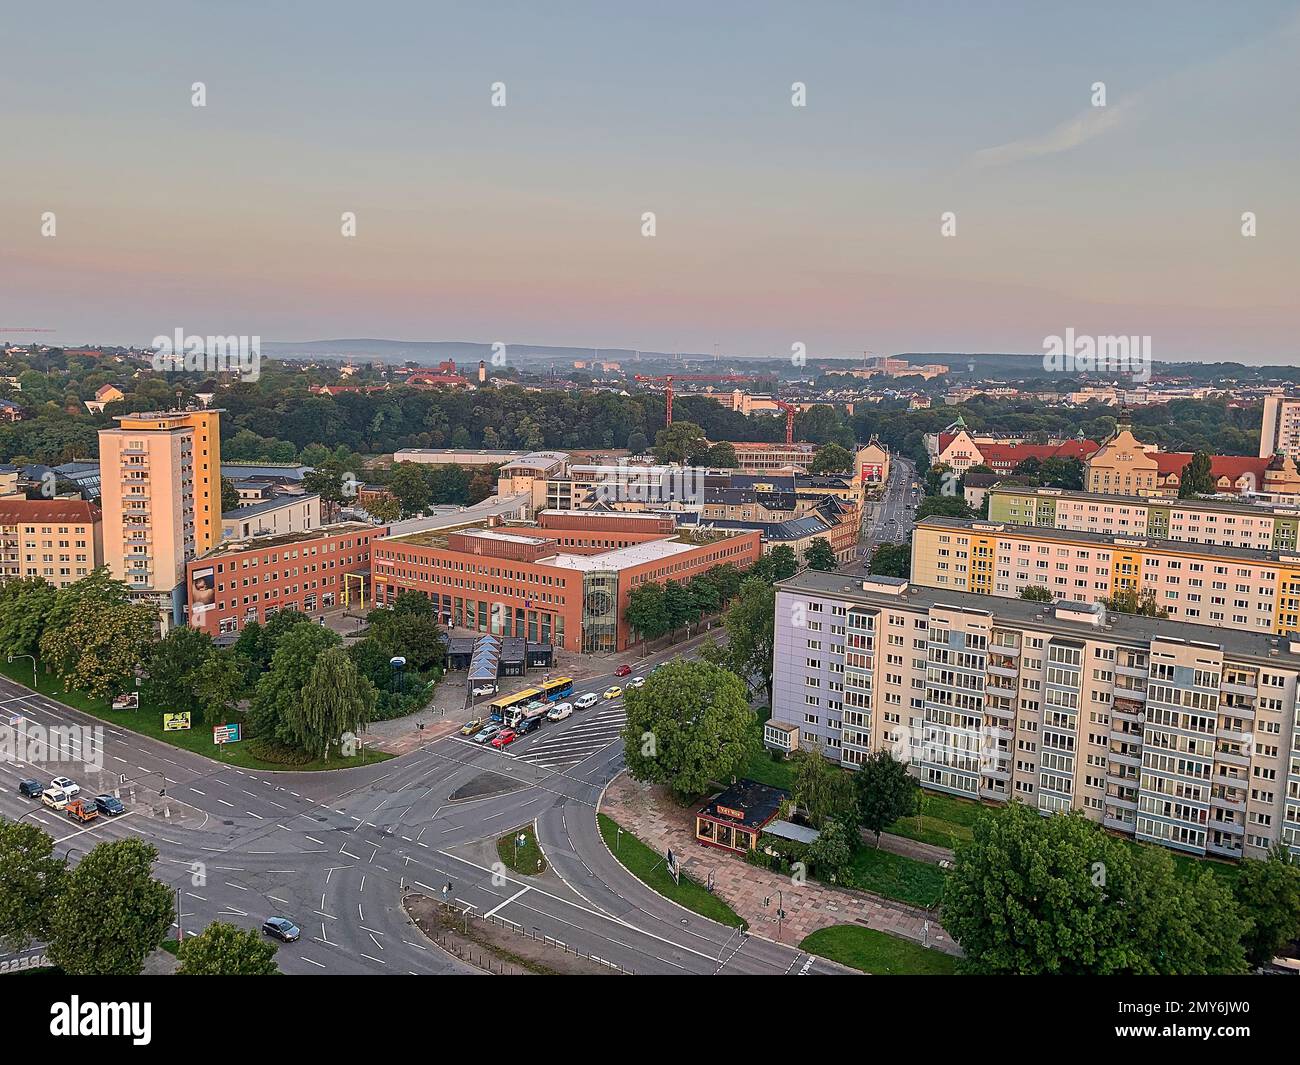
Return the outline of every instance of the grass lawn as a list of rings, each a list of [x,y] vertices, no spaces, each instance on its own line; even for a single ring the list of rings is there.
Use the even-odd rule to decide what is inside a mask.
[[[749,760],[738,775],[771,786],[789,790],[792,786],[793,774],[791,763],[781,760],[774,760],[771,753],[763,745],[763,726],[770,714],[768,708],[764,707],[759,709],[757,719],[751,726],[753,737],[753,748]]]
[[[610,851],[625,868],[653,890],[687,909],[719,923],[733,927],[748,928],[748,924],[723,901],[683,874],[678,885],[666,870],[664,857],[651,849],[625,829],[619,832],[620,826],[605,814],[597,814],[601,836]]]
[[[496,846],[500,860],[507,868],[524,875],[536,875],[545,870],[546,863],[535,835],[533,824],[528,824],[512,831],[498,838]],[[525,836],[526,842],[516,847],[515,840],[520,835]]]
[[[335,757],[327,761],[315,760],[300,764],[265,761],[248,752],[246,742],[216,746],[212,741],[211,725],[206,725],[187,731],[164,732],[162,726],[162,708],[150,708],[142,695],[140,710],[113,710],[107,701],[90,697],[78,691],[64,691],[58,678],[51,674],[38,673],[39,692],[111,724],[218,761],[242,768],[261,771],[286,771],[301,772],[338,769],[372,764],[390,759],[391,755],[363,748],[362,756],[349,759]],[[29,659],[20,659],[11,664],[0,660],[0,673],[29,688],[32,677]]]
[[[835,925],[815,931],[801,942],[801,949],[868,973],[880,975],[955,975],[957,959],[947,954],[923,947],[911,941],[860,925]]]
[[[886,829],[889,833],[954,850],[958,843],[971,839],[975,822],[985,812],[992,809],[979,803],[941,794],[922,792],[920,817],[914,816],[901,819]]]
[[[842,885],[871,892],[923,907],[935,907],[941,898],[946,874],[936,865],[888,852],[866,845],[858,850],[851,865],[839,882]]]

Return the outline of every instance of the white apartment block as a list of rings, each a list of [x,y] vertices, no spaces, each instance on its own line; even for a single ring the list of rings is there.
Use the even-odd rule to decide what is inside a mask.
[[[1278,634],[1300,631],[1300,554],[1181,543],[1171,541],[936,517],[917,523],[913,538],[911,578],[914,585],[1017,599],[1026,588],[1040,588],[1057,598],[1083,603],[1099,602],[1127,589],[1151,593],[1172,620]]]
[[[886,748],[907,762],[923,787],[973,800],[1026,802],[1046,814],[1076,809],[1115,832],[1201,856],[1262,858],[1279,841],[1300,856],[1300,716],[1297,711],[1300,644],[1270,635],[1107,613],[1100,605],[1009,601],[910,586],[906,581],[878,576],[855,582],[839,574],[808,571],[777,585],[774,708],[764,739],[773,749],[814,748],[846,767],[857,767],[868,753]]]
[[[1300,397],[1289,397],[1279,393],[1264,397],[1259,457],[1270,457],[1279,451],[1300,463]]]

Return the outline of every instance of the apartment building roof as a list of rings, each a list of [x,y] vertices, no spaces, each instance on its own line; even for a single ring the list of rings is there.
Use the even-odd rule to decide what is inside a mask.
[[[1300,655],[1285,636],[1107,611],[1101,604],[1065,602],[1061,604],[1066,617],[1059,617],[1053,604],[917,586],[898,578],[870,577],[857,581],[840,574],[809,569],[776,584],[777,589],[831,597],[874,609],[903,608],[918,610],[945,608],[986,616],[996,625],[1026,628],[1074,639],[1102,639],[1141,646],[1158,639],[1220,648],[1234,657],[1300,670]]]
[[[289,546],[306,541],[351,533],[372,532],[377,539],[385,534],[387,528],[360,521],[344,521],[312,529],[267,536],[260,536],[225,540],[194,560],[203,561],[248,550],[259,550]]]
[[[253,517],[283,508],[300,506],[312,499],[319,499],[319,495],[315,494],[280,495],[251,505],[240,507],[222,514],[222,520],[240,520]]]
[[[1037,526],[933,515],[917,521],[915,528],[945,529],[966,534],[1000,533],[1027,538],[1053,540],[1065,543],[1083,543],[1097,548],[1122,551],[1133,548],[1144,548],[1207,557],[1222,557],[1259,563],[1300,563],[1300,553],[1250,549],[1152,537],[1062,529],[1051,526]]]
[[[34,499],[7,496],[0,498],[0,526],[9,526],[30,523],[44,522],[73,524],[78,523],[93,523],[101,520],[100,508],[84,500],[66,498]]]
[[[1053,498],[1117,505],[1194,509],[1254,516],[1279,515],[1293,516],[1300,515],[1300,506],[1287,506],[1265,503],[1255,503],[1213,498],[1189,498],[1185,499],[1155,496],[1137,496],[1086,492],[1028,485],[1015,485],[998,478],[998,484],[990,490],[996,494]],[[967,474],[968,484],[970,477],[979,475]]]

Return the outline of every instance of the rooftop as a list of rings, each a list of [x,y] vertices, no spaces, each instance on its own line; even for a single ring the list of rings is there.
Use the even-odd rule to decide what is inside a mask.
[[[1100,549],[1119,550],[1140,547],[1201,557],[1209,556],[1230,558],[1248,562],[1277,564],[1300,561],[1300,553],[1258,550],[1186,541],[1162,539],[1146,536],[1102,533],[1062,529],[1051,526],[1032,526],[975,519],[965,519],[931,515],[917,522],[915,528],[938,528],[964,533],[1003,532],[1013,536],[1087,545]]]
[[[222,520],[237,521],[253,517],[286,507],[294,507],[303,505],[307,501],[314,499],[319,500],[319,495],[290,495],[280,496],[222,513]]]
[[[1145,647],[1153,640],[1178,641],[1220,648],[1237,658],[1250,658],[1264,664],[1285,658],[1287,668],[1300,669],[1300,655],[1290,653],[1288,638],[1268,634],[1099,610],[1100,604],[1063,602],[1072,617],[1057,618],[1052,604],[916,586],[897,578],[871,577],[855,581],[841,574],[807,570],[776,585],[781,590],[826,596],[872,608],[951,609],[984,616],[999,627],[1019,627],[1078,639],[1099,638]]]
[[[369,531],[377,535],[383,535],[384,527],[356,521],[344,521],[314,529],[269,536],[228,539],[199,557],[203,561],[247,550],[260,550],[287,546],[309,540]]]
[[[1271,504],[1254,504],[1246,502],[1208,498],[1192,498],[1184,499],[1167,497],[1116,495],[1030,486],[1015,486],[1003,482],[991,490],[994,494],[1069,499],[1116,506],[1145,507],[1166,507],[1172,509],[1194,509],[1254,516],[1262,516],[1272,514],[1291,516],[1300,515],[1300,507]]]

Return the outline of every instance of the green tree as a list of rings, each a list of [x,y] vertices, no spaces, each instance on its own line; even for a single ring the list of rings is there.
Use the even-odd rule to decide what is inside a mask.
[[[820,878],[833,881],[838,879],[852,863],[855,846],[856,829],[837,818],[832,818],[822,826],[817,837],[808,847],[807,858]]]
[[[1038,585],[1030,585],[1021,589],[1019,595],[1019,599],[1037,602],[1052,602],[1055,597],[1051,590],[1044,586]]]
[[[624,621],[645,640],[655,640],[669,632],[670,621],[665,600],[663,585],[652,582],[646,582],[631,590],[624,612]]]
[[[96,698],[105,698],[131,687],[137,665],[143,658],[155,635],[155,616],[150,608],[122,603],[105,603],[92,598],[77,601],[67,613],[61,610],[57,597],[50,622],[40,641],[41,657],[51,664],[64,685]],[[75,584],[59,591],[59,598]],[[59,621],[52,620],[57,612]]]
[[[942,923],[964,950],[963,969],[979,974],[1149,975],[1218,974],[1244,971],[1245,960],[1240,941],[1248,925],[1227,888],[1207,869],[1189,879],[1179,877],[1169,853],[1161,847],[1136,847],[1112,837],[1078,811],[1046,817],[1017,800],[976,820],[971,840],[959,845],[944,889]]]
[[[865,758],[855,777],[857,804],[863,828],[875,833],[877,848],[883,830],[901,818],[916,814],[921,793],[917,782],[908,772],[906,764],[898,759],[888,750],[879,750]]]
[[[1245,936],[1244,945],[1248,960],[1255,965],[1266,964],[1290,942],[1300,937],[1300,866],[1285,846],[1279,845],[1272,850],[1267,860],[1247,860],[1234,882],[1234,891],[1239,908],[1251,921],[1251,927]]]
[[[173,712],[193,712],[201,709],[201,703],[195,690],[197,675],[202,666],[217,651],[211,637],[205,632],[184,625],[172,628],[164,638],[153,643],[149,648],[143,664],[145,676],[141,691],[150,705]]]
[[[421,672],[426,672],[445,663],[446,650],[431,601],[419,592],[409,591],[400,592],[391,608],[376,608],[367,615],[367,635],[390,655],[406,657],[409,668]]]
[[[716,469],[735,469],[739,465],[737,455],[734,446],[729,442],[724,441],[712,445],[704,454],[701,464]]]
[[[868,571],[872,574],[908,579],[910,574],[911,549],[909,544],[882,543],[873,552]]]
[[[0,820],[0,945],[11,951],[23,950],[34,941],[49,938],[54,904],[62,890],[66,874],[66,863],[54,857],[54,840],[34,824]]]
[[[794,758],[792,796],[814,827],[821,828],[837,817],[855,829],[858,822],[857,805],[854,780],[850,773],[825,757],[819,745],[795,753]]]
[[[0,654],[6,657],[24,655],[39,656],[39,641],[57,594],[53,585],[39,577],[12,578],[0,585]]]
[[[152,866],[159,856],[156,847],[133,838],[97,844],[73,869],[54,905],[48,948],[49,960],[70,975],[138,975],[146,957],[163,942],[173,920],[172,889],[152,877]]]
[[[340,746],[345,733],[357,733],[362,724],[371,720],[376,702],[376,689],[369,679],[361,675],[343,648],[334,646],[320,652],[297,699],[291,703],[284,718],[286,729],[291,745],[328,761],[331,746]]]
[[[241,502],[238,490],[232,481],[228,478],[223,476],[220,481],[221,487],[221,510],[224,515],[239,508]]]
[[[686,585],[676,581],[668,581],[664,587],[664,607],[668,620],[670,632],[674,633],[683,626],[690,627],[699,617],[699,608],[694,597]]]
[[[712,569],[695,577],[689,582],[688,587],[695,604],[697,616],[702,617],[716,612],[722,606],[722,599],[719,588]]]
[[[854,455],[848,449],[832,443],[819,447],[815,453],[810,469],[812,474],[847,474],[853,470],[854,462]]]
[[[1184,469],[1180,478],[1178,498],[1193,498],[1203,495],[1212,495],[1215,491],[1215,485],[1211,470],[1211,455],[1203,450],[1198,450]]]
[[[295,726],[303,689],[309,678],[318,656],[341,642],[340,637],[331,630],[308,621],[300,621],[278,638],[269,668],[258,681],[247,716],[252,735],[291,747],[295,746],[298,732]]]
[[[772,575],[774,580],[779,581],[794,576],[798,569],[798,560],[792,547],[785,544],[779,544],[773,548],[769,554],[772,566]]]
[[[1107,609],[1116,612],[1158,618],[1166,618],[1170,615],[1167,609],[1158,603],[1154,589],[1145,589],[1140,592],[1134,588],[1120,590],[1110,597],[1101,600]]]
[[[394,465],[390,474],[387,486],[389,490],[397,499],[404,515],[418,515],[426,509],[432,500],[432,493],[424,474],[418,464],[407,462],[399,462]]]
[[[932,515],[962,518],[969,518],[973,516],[973,512],[962,496],[955,495],[928,496],[922,499],[916,510],[915,520],[919,521]]]
[[[623,733],[626,766],[635,780],[667,784],[681,796],[695,796],[706,790],[712,782],[727,780],[747,763],[754,747],[753,717],[742,681],[731,672],[705,661],[675,661],[656,671],[641,689],[630,689],[626,695],[627,720]]]
[[[823,537],[818,537],[813,539],[805,552],[804,561],[810,569],[828,572],[836,570],[838,564],[833,549],[827,539]]]
[[[205,659],[193,675],[191,680],[196,704],[202,720],[211,724],[228,723],[247,686],[247,663],[232,651],[217,651]]]
[[[688,421],[676,421],[657,432],[653,450],[656,457],[663,463],[691,464],[696,463],[707,452],[709,445],[703,430],[699,425]]]
[[[750,579],[743,583],[737,596],[722,616],[722,624],[727,636],[726,644],[706,643],[699,649],[703,658],[735,673],[748,685],[753,677],[761,677],[769,707],[772,699],[772,679],[775,621],[775,589],[767,582]]]
[[[207,926],[203,932],[183,940],[178,946],[177,955],[179,962],[177,975],[228,976],[274,975],[280,973],[276,961],[276,947],[253,929],[241,929],[230,923],[215,921]]]
[[[380,496],[367,503],[365,508],[372,517],[383,523],[391,523],[400,519],[401,515],[400,504],[393,498],[389,496]]]

